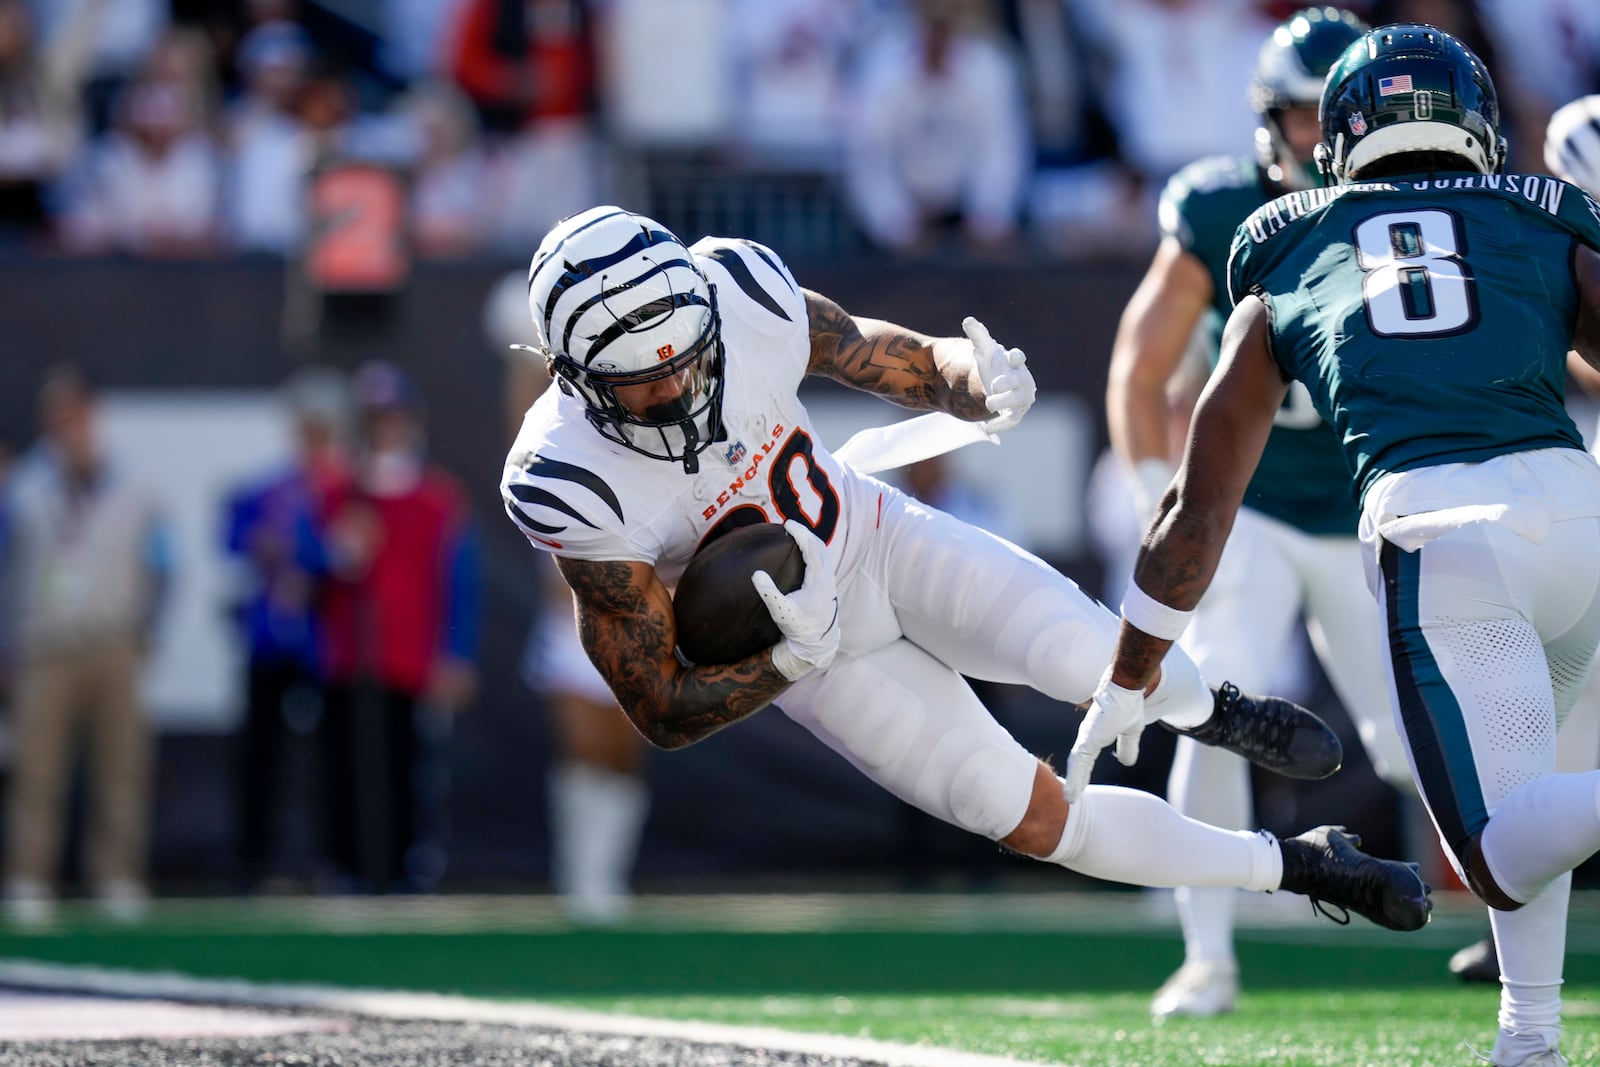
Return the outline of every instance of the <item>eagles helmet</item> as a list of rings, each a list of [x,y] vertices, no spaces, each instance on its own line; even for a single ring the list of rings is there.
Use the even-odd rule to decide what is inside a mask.
[[[1551,173],[1582,188],[1593,196],[1600,196],[1600,95],[1590,95],[1571,101],[1553,114],[1548,124],[1544,152],[1545,164]]]
[[[1330,71],[1320,110],[1323,139],[1317,150],[1317,160],[1331,184],[1358,181],[1363,170],[1380,160],[1399,155],[1422,155],[1416,170],[1467,169],[1487,174],[1499,172],[1505,163],[1505,142],[1499,132],[1499,111],[1495,87],[1481,60],[1456,37],[1426,24],[1395,24],[1374,29],[1349,48]]]
[[[1290,190],[1313,184],[1314,170],[1296,156],[1283,133],[1281,112],[1292,107],[1316,108],[1320,102],[1326,73],[1349,45],[1363,36],[1370,28],[1352,13],[1328,5],[1301,10],[1280,24],[1260,49],[1249,87],[1249,103],[1260,119],[1255,138],[1258,162],[1270,181]]]
[[[528,279],[528,300],[538,346],[564,391],[582,398],[589,421],[608,439],[652,458],[682,462],[686,473],[698,471],[698,455],[720,435],[724,381],[724,355],[715,292],[682,242],[658,222],[615,206],[600,206],[563,220],[548,233],[532,258]],[[637,414],[617,399],[618,388],[656,382],[671,376],[684,376],[684,390],[674,399]]]

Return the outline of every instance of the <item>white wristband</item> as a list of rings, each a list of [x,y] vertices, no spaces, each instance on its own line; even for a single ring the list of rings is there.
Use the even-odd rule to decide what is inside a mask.
[[[1124,619],[1152,637],[1173,641],[1180,637],[1194,613],[1193,610],[1182,610],[1174,608],[1153,599],[1134,582],[1130,582],[1125,593],[1122,606],[1122,615]]]

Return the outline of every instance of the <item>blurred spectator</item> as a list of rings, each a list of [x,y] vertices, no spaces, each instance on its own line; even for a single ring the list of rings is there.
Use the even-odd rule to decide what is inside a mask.
[[[144,257],[185,257],[212,254],[218,247],[223,164],[215,142],[201,122],[201,101],[191,90],[166,80],[132,82],[119,98],[115,128],[93,145],[65,224],[65,237],[71,247],[87,252],[121,252]]]
[[[38,20],[41,41],[47,52],[80,27],[88,30],[85,45],[85,102],[93,134],[103,133],[112,123],[116,101],[126,83],[132,80],[165,31],[170,21],[169,0],[30,0]]]
[[[329,681],[325,704],[325,806],[332,860],[353,888],[375,892],[432,888],[442,874],[440,860],[418,836],[427,812],[420,808],[416,773],[426,758],[419,716],[430,711],[448,714],[464,710],[476,688],[475,655],[480,595],[475,534],[464,491],[456,479],[426,460],[420,398],[408,379],[391,364],[374,362],[359,367],[352,381],[358,439],[354,481],[332,493],[328,514],[328,546],[331,578],[324,603],[325,647]]]
[[[39,395],[42,438],[18,466],[7,492],[5,633],[16,664],[15,757],[6,808],[4,892],[7,918],[21,925],[45,923],[52,915],[68,797],[79,750],[87,755],[86,875],[104,913],[117,920],[137,920],[145,908],[151,738],[140,699],[140,675],[171,568],[165,530],[150,497],[120,476],[99,444],[96,393],[75,371],[59,370],[47,377]]]
[[[81,136],[81,118],[76,99],[79,61],[71,40],[64,40],[49,55],[37,47],[32,13],[23,0],[0,0],[0,244],[15,237],[36,238],[49,232],[48,191],[78,148]]]
[[[291,730],[291,705],[320,708],[321,692],[319,605],[328,566],[322,538],[326,502],[343,489],[349,474],[343,437],[348,416],[343,377],[328,368],[308,367],[289,379],[283,397],[294,422],[297,453],[289,466],[242,488],[227,502],[226,547],[244,566],[246,584],[238,615],[246,652],[246,705],[238,739],[235,781],[238,868],[241,888],[252,891],[272,876],[286,807],[283,776]]]
[[[859,0],[734,0],[727,9],[733,69],[732,146],[760,162],[804,169],[837,171],[842,150],[840,131],[844,116],[844,77],[850,46],[861,32]]]
[[[1007,7],[1012,27],[1021,46],[1032,137],[1038,162],[1045,165],[1084,161],[1093,152],[1089,102],[1080,36],[1064,0],[1010,0]]]
[[[650,802],[644,772],[645,743],[624,714],[578,640],[572,593],[550,560],[539,559],[533,581],[537,604],[522,660],[521,678],[547,710],[557,749],[547,773],[551,881],[563,914],[574,923],[602,925],[623,919],[632,906],[632,873]],[[508,441],[514,440],[527,410],[552,382],[541,355],[508,346],[536,342],[528,307],[526,273],[516,269],[491,290],[484,308],[484,330],[491,346],[503,357]]]
[[[289,255],[303,249],[311,222],[309,181],[317,169],[361,161],[396,167],[416,151],[416,138],[403,121],[361,111],[353,86],[342,66],[311,55],[305,38],[288,23],[272,23],[251,32],[242,57],[264,66],[251,68],[253,91],[239,102],[247,110],[234,112],[236,136],[227,225],[241,248]],[[376,213],[343,212],[354,231],[381,221]]]
[[[179,26],[169,31],[158,40],[141,67],[139,81],[174,85],[195,102],[198,124],[215,134],[220,108],[220,85],[211,43],[201,30]]]
[[[296,24],[286,21],[275,21],[255,27],[241,41],[235,59],[241,79],[241,93],[230,105],[226,120],[226,136],[231,149],[225,211],[227,232],[238,249],[286,254],[302,242],[305,225],[303,189],[308,163],[308,134],[296,110],[312,56],[310,41]]]
[[[902,254],[936,251],[945,230],[957,230],[971,247],[986,253],[1002,251],[1015,240],[1025,180],[1031,161],[1017,64],[990,27],[984,0],[915,0],[915,16],[869,44],[854,91],[852,124],[847,136],[846,186],[861,225],[875,244]]]
[[[448,36],[451,15],[458,5],[458,0],[380,0],[384,43],[381,57],[385,68],[396,80],[405,84],[429,80],[444,74],[444,55],[439,43]]]
[[[1251,0],[1069,0],[1075,24],[1083,31],[1090,54],[1093,83],[1099,87],[1099,103],[1115,127],[1121,159],[1149,190],[1152,235],[1154,197],[1169,176],[1198,157],[1231,151],[1238,143],[1248,143],[1258,122],[1247,101],[1247,86],[1259,47],[1275,26]]]
[[[478,120],[468,100],[455,87],[441,81],[419,85],[397,101],[395,108],[414,129],[418,144],[412,164],[409,193],[411,236],[417,255],[427,258],[459,257],[477,250],[484,240],[490,218],[484,204],[485,160],[479,145]]]
[[[461,0],[452,37],[449,68],[452,76],[476,106],[486,130],[495,136],[493,189],[487,196],[497,222],[492,235],[497,247],[524,255],[552,224],[598,201],[600,176],[599,145],[595,129],[595,69],[594,42],[587,5],[581,0]]]

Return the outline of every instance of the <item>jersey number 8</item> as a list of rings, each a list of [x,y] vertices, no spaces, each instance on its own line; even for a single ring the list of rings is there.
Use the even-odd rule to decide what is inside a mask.
[[[1455,333],[1471,328],[1478,320],[1472,274],[1458,253],[1463,243],[1457,218],[1450,212],[1432,209],[1383,213],[1367,217],[1354,230],[1357,264],[1363,271],[1363,298],[1369,325],[1376,335],[1389,337],[1427,337]]]

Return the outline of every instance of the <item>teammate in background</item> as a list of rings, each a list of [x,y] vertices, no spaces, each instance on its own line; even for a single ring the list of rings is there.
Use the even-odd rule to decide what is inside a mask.
[[[645,745],[578,642],[572,595],[556,569],[541,563],[537,580],[539,603],[522,660],[522,678],[548,709],[557,750],[547,774],[551,881],[563,914],[578,924],[601,925],[624,919],[632,904],[631,876],[649,807],[648,789],[643,770]],[[526,276],[516,270],[494,288],[485,306],[485,333],[504,358],[509,440],[515,439],[526,411],[551,384],[550,370],[525,347],[536,339],[528,313]]]
[[[1229,678],[1254,691],[1271,686],[1277,666],[1291,655],[1302,615],[1316,654],[1382,778],[1411,792],[1410,771],[1388,707],[1379,617],[1364,587],[1350,474],[1332,429],[1317,414],[1304,387],[1294,384],[1278,413],[1264,457],[1250,485],[1217,576],[1181,644],[1209,682]],[[1217,332],[1231,309],[1225,276],[1232,233],[1252,210],[1288,191],[1320,185],[1311,157],[1320,135],[1316,109],[1328,68],[1368,27],[1337,7],[1301,10],[1278,27],[1261,49],[1250,85],[1250,102],[1260,119],[1254,156],[1202,158],[1167,183],[1160,205],[1161,245],[1119,324],[1109,378],[1107,412],[1113,447],[1134,472],[1142,532],[1173,475],[1168,392],[1196,329],[1206,330],[1213,365]],[[1228,889],[1183,887],[1175,895],[1185,942],[1185,962],[1154,996],[1152,1014],[1208,1016],[1233,1010],[1240,987],[1233,938],[1236,894]],[[1179,738],[1170,774],[1167,798],[1183,814],[1229,829],[1247,828],[1252,821],[1249,766],[1231,753]]]
[[[1419,789],[1453,865],[1490,911],[1503,974],[1498,1036],[1489,1062],[1520,1067],[1560,1067],[1560,996],[1571,869],[1600,848],[1600,772],[1557,773],[1556,732],[1588,675],[1600,635],[1600,473],[1562,403],[1568,347],[1600,365],[1600,204],[1553,178],[1501,173],[1504,149],[1493,82],[1474,53],[1435,27],[1411,24],[1372,30],[1334,64],[1322,98],[1319,161],[1337,188],[1291,193],[1253,212],[1234,238],[1228,285],[1238,301],[1225,333],[1221,363],[1196,411],[1182,466],[1163,498],[1125,603],[1117,653],[1069,761],[1068,779],[1102,747],[1143,721],[1143,688],[1205,593],[1291,380],[1300,380],[1340,435],[1361,496],[1361,534],[1370,586],[1383,608],[1392,694]]]
[[[995,722],[960,675],[1030,685],[1058,701],[1086,701],[1113,647],[1115,618],[1041,560],[840,463],[816,440],[796,391],[805,374],[819,374],[912,408],[940,410],[998,433],[1018,423],[1035,398],[1022,352],[995,344],[976,320],[966,320],[967,338],[932,338],[880,320],[853,317],[825,296],[801,289],[773,251],[749,241],[707,237],[689,249],[657,222],[614,207],[597,207],[562,222],[547,235],[531,261],[528,296],[539,347],[560,380],[530,408],[506,466],[502,486],[507,512],[536,547],[553,553],[577,600],[581,642],[644,737],[665,749],[687,746],[781,699],[783,711],[885,789],[937,817],[1025,854],[1100,878],[1145,885],[1205,884],[1300,892],[1353,910],[1392,928],[1416,929],[1428,919],[1428,891],[1411,865],[1364,856],[1342,832],[1325,826],[1280,843],[1269,834],[1228,831],[1185,819],[1152,794],[1118,787],[1089,788],[1068,807],[1062,781]],[[782,635],[777,644],[732,665],[690,665],[677,658],[671,588],[700,544],[741,524],[782,520],[805,559],[804,583],[785,595],[762,573],[753,582]],[[1246,697],[1231,685],[1210,693],[1186,656],[1170,656],[1144,705],[1154,717],[1231,747],[1283,772],[1314,776],[1330,772],[1340,759],[1336,738],[1309,712],[1273,698]]]

